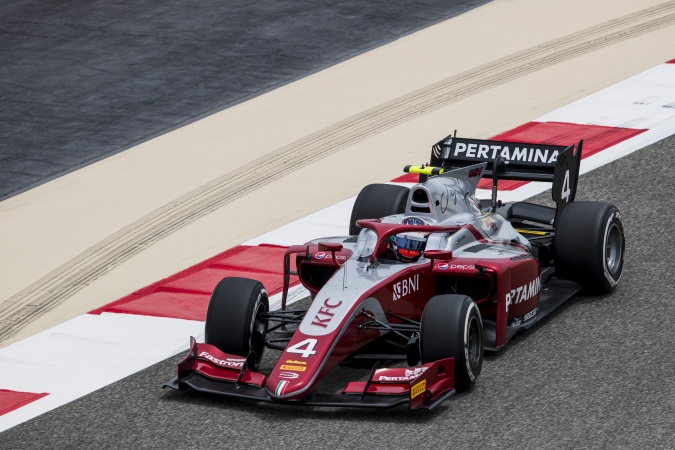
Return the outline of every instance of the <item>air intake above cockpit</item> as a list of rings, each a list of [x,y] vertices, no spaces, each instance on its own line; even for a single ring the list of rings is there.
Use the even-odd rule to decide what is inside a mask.
[[[431,213],[431,209],[430,200],[428,194],[425,189],[421,188],[414,188],[411,194],[410,212],[417,213]]]

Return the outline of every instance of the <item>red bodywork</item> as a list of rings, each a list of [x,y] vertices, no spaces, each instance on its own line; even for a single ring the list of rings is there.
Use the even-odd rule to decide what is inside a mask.
[[[359,327],[377,313],[391,311],[401,317],[419,321],[426,304],[434,295],[456,293],[458,288],[474,299],[484,319],[495,321],[496,348],[506,343],[508,320],[534,310],[538,305],[540,265],[526,250],[509,243],[496,243],[488,240],[487,236],[472,226],[413,226],[362,220],[358,224],[374,231],[378,238],[377,249],[391,235],[408,231],[431,232],[454,232],[467,227],[483,244],[502,245],[515,257],[491,258],[456,258],[448,251],[430,251],[424,254],[429,263],[407,265],[392,276],[383,279],[358,292],[356,298],[351,298],[348,282],[339,295],[334,288],[328,297],[321,288],[329,283],[341,283],[332,276],[344,263],[357,264],[351,258],[351,251],[333,242],[290,247],[286,252],[285,265],[289,273],[290,257],[295,256],[299,279],[311,293],[314,300],[300,326],[294,334],[268,377],[246,370],[241,355],[227,355],[210,345],[193,343],[191,352],[179,368],[179,375],[193,371],[213,379],[266,388],[266,393],[271,401],[292,401],[307,397],[326,374],[350,355],[382,335],[380,330]],[[454,393],[453,362],[451,358],[415,368],[380,369],[371,374],[370,382],[352,382],[344,389],[343,394],[409,395],[411,407],[427,407],[440,397]],[[395,382],[387,378],[406,378],[406,369],[416,376]],[[388,323],[404,323],[399,317],[387,316]],[[288,283],[287,276],[282,304],[284,310]],[[377,257],[375,251],[370,258],[371,262]]]

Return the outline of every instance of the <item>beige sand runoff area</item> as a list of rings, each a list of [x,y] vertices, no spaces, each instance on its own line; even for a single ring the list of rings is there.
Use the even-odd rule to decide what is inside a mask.
[[[242,242],[358,193],[363,185],[397,177],[405,164],[425,162],[432,144],[457,128],[461,136],[485,138],[539,117],[545,113],[675,57],[675,3],[656,0],[497,0],[484,6],[179,129],[0,203],[0,274],[0,330],[14,327],[15,332],[2,335],[2,347],[107,303]]]

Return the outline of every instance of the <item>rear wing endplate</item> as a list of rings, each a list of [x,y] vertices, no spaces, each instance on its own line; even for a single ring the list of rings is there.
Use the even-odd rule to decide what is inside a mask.
[[[470,166],[482,162],[488,163],[482,174],[483,178],[530,181],[547,182],[552,183],[552,197],[557,207],[555,224],[565,205],[575,200],[583,141],[566,147],[555,145],[461,138],[451,135],[436,143],[432,148],[430,165],[450,170]],[[421,183],[427,176],[420,176]],[[497,190],[495,184],[492,191]]]

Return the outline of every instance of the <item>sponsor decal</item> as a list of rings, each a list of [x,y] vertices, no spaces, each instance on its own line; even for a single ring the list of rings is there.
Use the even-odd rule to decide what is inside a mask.
[[[539,277],[537,277],[530,282],[511,290],[510,293],[506,293],[506,311],[508,312],[510,305],[517,304],[530,299],[537,295],[540,291],[540,281]]]
[[[403,298],[411,293],[419,290],[419,273],[413,276],[393,284],[392,288],[393,292],[393,301]]]
[[[535,308],[527,313],[521,317],[517,317],[511,320],[510,324],[509,325],[514,327],[533,318],[537,315],[538,311],[538,307],[535,307]]]
[[[319,252],[314,255],[315,259],[319,260],[326,259],[332,259],[332,254],[330,253],[323,252]],[[348,257],[343,255],[336,255],[334,259],[342,261],[347,260]]]
[[[523,318],[524,321],[530,320],[531,318],[535,317],[538,311],[538,307],[535,307],[533,310],[525,314]]]
[[[492,234],[497,232],[499,228],[498,224],[497,223],[494,219],[487,217],[481,219],[482,225],[482,230],[489,234]]]
[[[280,378],[289,379],[296,379],[300,376],[299,375],[298,373],[288,372],[281,372],[279,375]]]
[[[447,263],[438,263],[437,268],[440,270],[447,270],[449,266],[449,264]]]
[[[508,145],[492,144],[492,145],[472,143],[457,142],[455,147],[452,152],[452,156],[457,157],[477,158],[494,160],[499,157],[501,157],[508,161],[517,161],[533,163],[551,164],[556,162],[559,152],[558,150],[547,148],[520,146],[516,144],[512,145]]]
[[[413,399],[422,394],[426,391],[426,380],[423,380],[418,383],[412,386],[411,389],[410,393],[411,397],[409,398]]]
[[[420,367],[413,369],[405,369],[405,376],[390,376],[382,375],[378,377],[378,381],[398,381],[405,382],[410,381],[416,378],[427,370],[427,367]]]
[[[434,145],[432,148],[433,155],[437,158],[441,158],[442,152],[441,146],[439,145]],[[452,139],[450,138],[443,143],[449,145],[450,142],[451,144]]]
[[[449,267],[452,269],[463,270],[474,270],[476,269],[475,265],[471,264],[453,264]]]
[[[482,167],[480,168],[476,168],[469,171],[468,177],[471,178],[480,176],[482,172],[483,168]]]
[[[306,371],[306,367],[302,366],[292,365],[282,365],[280,368],[280,370],[286,370],[302,372]]]
[[[425,372],[428,368],[426,367],[417,367],[419,368],[409,369],[405,369],[405,376],[414,378]]]
[[[275,393],[276,396],[280,396],[282,395],[284,390],[288,384],[289,382],[285,380],[281,380],[283,381],[280,381],[276,388]]]
[[[306,362],[298,360],[286,360],[285,362],[289,364],[295,364],[306,365]]]
[[[202,351],[199,355],[199,357],[206,359],[215,364],[222,367],[235,368],[242,368],[245,362],[245,358],[233,358],[219,359],[213,356],[206,351]]]
[[[339,307],[343,301],[331,302],[330,296],[324,301],[323,305],[315,316],[310,325],[326,328],[334,316],[334,314],[331,310]]]

